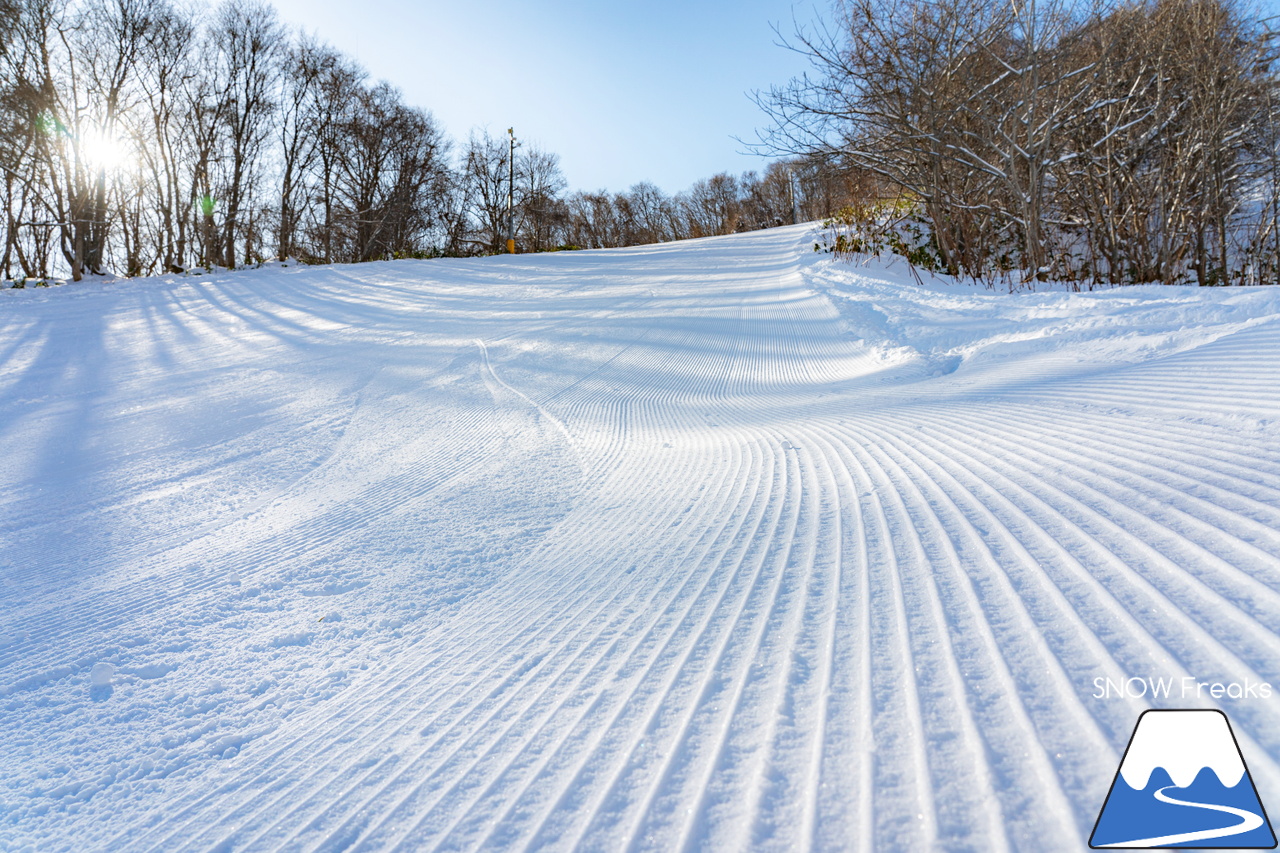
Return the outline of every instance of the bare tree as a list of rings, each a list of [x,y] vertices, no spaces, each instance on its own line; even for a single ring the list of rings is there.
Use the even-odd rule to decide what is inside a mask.
[[[11,100],[17,111],[29,117],[33,131],[23,164],[9,170],[26,184],[43,183],[48,192],[40,197],[49,217],[44,226],[58,229],[62,253],[76,281],[86,269],[102,273],[110,228],[107,173],[112,167],[111,152],[124,143],[120,136],[122,114],[128,109],[129,85],[135,72],[139,53],[151,25],[148,0],[118,0],[114,2],[92,2],[75,9],[51,0],[29,0],[8,13],[15,38],[6,46],[5,63],[11,82]]]
[[[523,244],[529,251],[543,251],[555,245],[555,237],[564,227],[569,212],[560,195],[568,185],[559,167],[559,156],[535,146],[518,149],[516,160],[516,206],[518,242]]]
[[[307,177],[319,156],[321,135],[317,131],[322,112],[320,108],[325,78],[342,65],[342,57],[334,49],[300,33],[297,42],[287,48],[281,80],[280,107],[278,128],[280,161],[280,195],[277,240],[277,255],[283,260],[296,252],[295,243],[306,203]]]
[[[979,271],[984,260],[983,235],[991,226],[990,177],[974,173],[963,136],[973,128],[967,62],[989,57],[989,49],[1007,29],[1008,15],[988,9],[985,0],[844,0],[838,7],[836,28],[797,33],[796,49],[808,55],[816,73],[759,95],[758,101],[776,123],[763,139],[768,149],[821,159],[869,172],[919,199],[933,223],[942,257],[951,270]]]
[[[765,149],[799,153],[875,177],[925,210],[945,268],[984,277],[1012,262],[1023,269],[1023,278],[1104,274],[1112,280],[1175,280],[1191,264],[1204,284],[1227,276],[1247,177],[1249,140],[1259,139],[1266,88],[1260,76],[1266,39],[1231,0],[1141,0],[1109,9],[1088,0],[841,0],[836,26],[797,34],[797,49],[809,55],[816,73],[758,96],[776,124],[763,138]],[[1082,267],[1082,242],[1091,261]]]
[[[245,229],[241,220],[250,204],[256,186],[264,143],[268,139],[276,106],[273,98],[276,82],[282,70],[284,34],[273,8],[257,0],[227,0],[217,9],[210,37],[225,74],[225,108],[223,112],[226,157],[222,176],[224,205],[221,255],[224,265],[235,267],[237,258],[236,243]],[[246,256],[251,249],[246,245]]]
[[[141,50],[139,84],[147,108],[135,119],[133,132],[141,164],[146,170],[151,192],[150,202],[157,216],[155,240],[162,267],[167,270],[182,270],[185,263],[194,203],[189,175],[190,128],[187,122],[189,100],[188,87],[199,71],[193,60],[196,22],[174,7],[157,2],[152,13],[152,24]]]
[[[341,167],[345,155],[342,128],[356,108],[358,98],[365,85],[366,73],[348,59],[336,57],[321,64],[318,83],[309,102],[307,130],[317,140],[308,215],[304,216],[310,238],[309,258],[332,262],[335,258],[338,207],[337,190]]]
[[[1241,228],[1233,221],[1245,202],[1249,165],[1269,122],[1269,94],[1276,84],[1257,71],[1267,40],[1247,26],[1242,15],[1216,0],[1135,4],[1118,10],[1081,35],[1077,48],[1095,54],[1100,72],[1094,77],[1092,103],[1071,133],[1075,159],[1061,190],[1063,217],[1088,242],[1093,272],[1112,282],[1175,280],[1190,268],[1202,285],[1224,281],[1232,274],[1232,234]]]
[[[478,133],[472,132],[462,159],[461,174],[467,206],[471,212],[476,244],[491,253],[500,252],[504,242],[507,217],[507,185],[509,170],[509,147],[507,141],[493,137],[486,129]]]
[[[677,196],[677,206],[687,234],[691,237],[699,237],[728,234],[737,230],[741,216],[738,182],[735,177],[726,173],[720,173],[709,178],[698,181],[687,191]]]
[[[445,184],[447,144],[429,114],[405,106],[396,90],[383,82],[370,89],[358,91],[354,109],[340,127],[343,152],[334,189],[340,207],[336,220],[348,260],[360,261],[417,251],[422,237],[432,224]]]

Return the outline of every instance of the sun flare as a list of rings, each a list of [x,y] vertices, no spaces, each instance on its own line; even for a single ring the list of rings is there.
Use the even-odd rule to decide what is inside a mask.
[[[85,161],[94,168],[103,168],[110,171],[126,166],[132,159],[132,153],[125,140],[99,130],[94,130],[85,134],[81,143],[81,151]]]

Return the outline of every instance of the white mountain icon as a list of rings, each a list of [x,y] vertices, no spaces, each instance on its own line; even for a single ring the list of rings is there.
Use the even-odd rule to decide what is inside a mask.
[[[1189,787],[1204,767],[1213,770],[1222,784],[1233,788],[1245,773],[1245,767],[1225,715],[1215,709],[1165,712],[1148,712],[1141,717],[1119,771],[1131,788],[1142,789],[1146,787],[1151,773],[1157,767],[1163,767],[1177,787]]]
[[[1138,722],[1089,842],[1092,848],[1162,848],[1192,846],[1200,848],[1267,849],[1276,847],[1276,840],[1225,714],[1216,710],[1155,710],[1144,712]]]

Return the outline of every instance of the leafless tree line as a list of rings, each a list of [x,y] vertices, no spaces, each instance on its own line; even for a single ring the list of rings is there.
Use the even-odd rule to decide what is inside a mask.
[[[1127,0],[1116,4],[1071,0],[840,0],[834,25],[799,33],[793,46],[811,58],[815,73],[759,97],[776,122],[763,141],[769,149],[822,157],[873,178],[874,193],[913,200],[928,220],[940,265],[950,271],[989,279],[1011,269],[1025,282],[1052,277],[1087,282],[1275,283],[1280,273],[1280,88],[1274,68],[1276,40],[1263,21],[1236,0]]]
[[[569,193],[556,155],[533,146],[517,147],[513,169],[507,138],[476,131],[461,147],[453,144],[429,112],[407,105],[395,87],[373,80],[352,60],[311,36],[287,31],[264,0],[226,0],[211,8],[174,0],[0,0],[0,276],[6,279],[113,273],[131,276],[293,257],[309,262],[353,262],[392,257],[478,254],[502,251],[512,229],[520,251],[615,246],[724,233],[792,221],[792,173],[797,176],[805,217],[821,216],[843,203],[842,177],[817,158],[773,165],[761,175],[717,175],[671,197],[649,183],[621,193]],[[515,173],[514,207],[508,208],[509,176]]]
[[[47,278],[59,264],[76,278],[110,268],[132,275],[196,265],[234,266],[273,255],[304,255],[325,260],[361,260],[416,248],[448,213],[443,197],[448,181],[448,142],[429,114],[406,105],[393,87],[368,82],[364,72],[328,46],[286,33],[270,7],[255,0],[228,0],[206,14],[162,0],[0,0],[0,121],[0,167],[3,171],[4,251],[0,264],[4,277]]]
[[[829,216],[852,198],[846,175],[819,159],[799,158],[770,163],[762,173],[749,171],[739,176],[723,173],[696,182],[686,190],[669,196],[652,183],[642,182],[623,192],[576,192],[561,201],[557,209],[563,242],[576,247],[595,248],[643,244],[728,234],[793,223],[797,211],[801,222]]]
[[[4,244],[0,274],[46,278],[59,266],[75,278],[112,268],[129,276],[192,265],[232,267],[274,255],[298,255],[330,261],[362,260],[417,249],[448,215],[449,144],[430,114],[405,105],[395,88],[369,82],[364,72],[336,51],[305,36],[293,37],[280,25],[272,8],[255,0],[228,0],[207,13],[162,0],[0,0],[0,115],[5,131],[0,137]]]
[[[507,140],[484,132],[472,134],[460,159],[460,209],[469,213],[460,220],[470,252],[500,252],[510,229],[521,251],[543,251],[566,248],[604,248],[664,242],[752,230],[792,223],[798,209],[801,222],[832,215],[853,197],[848,174],[820,158],[806,157],[770,163],[762,173],[750,171],[738,176],[722,173],[696,182],[686,190],[670,195],[651,182],[640,182],[626,191],[566,192],[567,183],[561,171],[558,156],[536,147],[515,149],[513,209],[507,210],[511,152]]]

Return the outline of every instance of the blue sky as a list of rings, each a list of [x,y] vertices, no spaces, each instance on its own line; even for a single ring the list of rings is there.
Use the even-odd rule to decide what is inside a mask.
[[[304,27],[357,59],[377,78],[388,80],[404,92],[409,103],[431,110],[455,139],[462,142],[472,128],[487,128],[496,135],[514,125],[517,136],[558,154],[571,188],[620,190],[647,179],[671,193],[718,172],[763,168],[767,160],[748,154],[734,136],[750,141],[766,120],[747,94],[785,82],[808,68],[804,58],[777,46],[772,24],[789,36],[795,19],[806,24],[830,8],[827,0],[651,0],[642,3],[629,0],[487,0],[482,4],[418,0],[272,0],[287,25]],[[1280,0],[1257,0],[1261,15],[1280,15]]]
[[[809,21],[816,15],[812,3],[787,0],[604,2],[597,0],[488,0],[482,4],[397,0],[272,0],[284,21],[291,26],[302,26],[360,61],[374,77],[388,80],[405,92],[407,102],[431,110],[455,139],[463,141],[472,127],[485,127],[497,135],[514,125],[517,135],[558,154],[571,188],[620,190],[649,179],[670,193],[717,172],[763,168],[765,159],[744,153],[734,136],[749,140],[766,119],[747,95],[803,72],[805,60],[776,45],[771,23],[790,34],[793,17]]]

